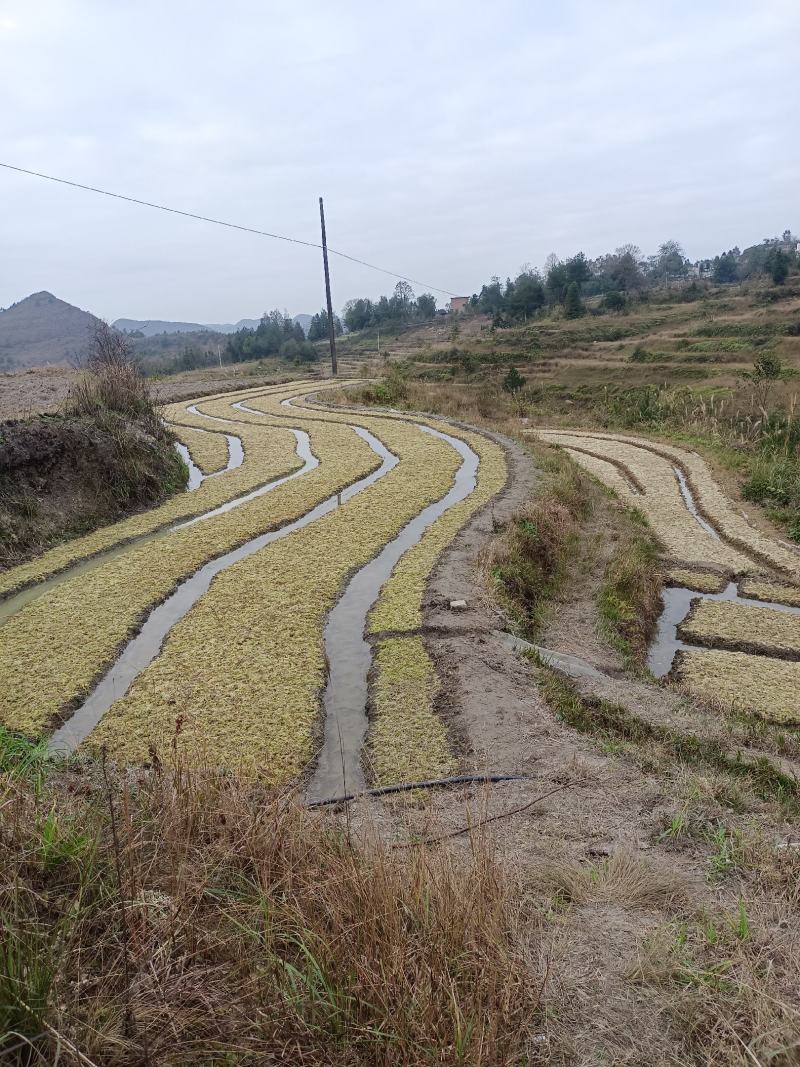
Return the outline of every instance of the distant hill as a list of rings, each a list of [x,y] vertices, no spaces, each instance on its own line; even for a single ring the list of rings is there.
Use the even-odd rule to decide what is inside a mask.
[[[0,313],[0,370],[55,364],[65,365],[85,355],[98,320],[94,315],[57,298],[49,292],[43,291],[29,296]]]
[[[121,318],[114,321],[113,326],[120,331],[131,332],[140,332],[146,337],[151,337],[164,333],[193,333],[205,331],[211,331],[222,334],[229,334],[243,328],[254,329],[258,326],[260,319],[253,319],[243,318],[234,324],[228,323],[221,324],[217,323],[205,324],[179,321],[157,320],[137,320]],[[312,316],[305,314],[295,315],[293,321],[300,323],[306,333]]]
[[[313,316],[309,314],[298,314],[293,317],[293,321],[300,324],[306,336]]]

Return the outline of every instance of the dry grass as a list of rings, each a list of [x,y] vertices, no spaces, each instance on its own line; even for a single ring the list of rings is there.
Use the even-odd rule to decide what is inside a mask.
[[[549,885],[563,900],[573,904],[612,903],[622,907],[663,908],[668,907],[674,911],[689,905],[696,895],[693,888],[679,871],[647,859],[633,852],[619,851],[601,864],[564,864],[554,866],[544,873],[542,885]]]
[[[135,359],[130,341],[101,320],[97,325],[90,347],[85,373],[72,384],[65,406],[70,415],[101,417],[109,412],[114,412],[130,420],[142,423],[156,439],[165,434],[146,380]]]
[[[5,768],[0,781],[0,865],[4,872],[0,911],[4,935],[0,952],[0,1046],[9,1064],[116,1065],[241,1064],[356,1065],[522,1064],[537,1005],[532,949],[521,927],[517,895],[486,840],[477,840],[464,860],[438,850],[396,854],[363,835],[356,842],[333,816],[309,813],[292,800],[240,777],[159,765],[134,779],[107,782],[95,764],[76,771],[42,772],[41,756],[25,745],[9,758],[15,743],[6,736]]]
[[[607,567],[598,601],[601,631],[631,666],[640,665],[644,659],[662,607],[658,542],[646,526],[636,521],[633,512],[615,515],[618,539]]]

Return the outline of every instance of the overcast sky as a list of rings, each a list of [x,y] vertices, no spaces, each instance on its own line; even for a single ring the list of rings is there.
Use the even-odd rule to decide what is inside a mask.
[[[539,267],[548,253],[596,255],[632,240],[649,253],[665,238],[676,238],[694,259],[798,226],[800,4],[795,0],[671,0],[667,3],[525,0],[438,2],[198,0],[0,0],[0,161],[263,229],[318,241],[318,195],[324,195],[331,246],[455,294],[470,294],[491,274],[512,275],[526,262]],[[0,307],[42,288],[104,317],[234,321],[276,306],[293,313],[317,311],[324,298],[320,252],[152,211],[0,169]],[[390,291],[395,280],[334,258],[332,280],[335,307],[353,297]]]

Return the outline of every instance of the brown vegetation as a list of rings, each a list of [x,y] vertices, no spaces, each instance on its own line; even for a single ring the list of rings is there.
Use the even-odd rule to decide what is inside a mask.
[[[112,780],[97,766],[45,770],[41,751],[0,733],[0,867],[5,871],[0,896],[0,1052],[7,1063],[85,1065],[281,1063],[331,1065],[511,1064],[524,1061],[524,1050],[535,1025],[538,994],[532,976],[530,933],[522,930],[519,896],[486,840],[476,835],[468,858],[426,849],[393,852],[328,815],[310,813],[289,796],[269,792],[252,779],[158,764],[132,778]]]

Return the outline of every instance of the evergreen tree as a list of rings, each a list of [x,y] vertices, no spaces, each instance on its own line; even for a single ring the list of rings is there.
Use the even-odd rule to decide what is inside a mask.
[[[578,286],[576,282],[571,282],[567,289],[564,304],[566,317],[572,319],[579,317],[583,314],[583,307]]]
[[[714,258],[712,276],[715,283],[728,283],[737,281],[737,261],[733,252],[728,252]]]
[[[521,375],[513,364],[509,369],[507,374],[503,380],[502,385],[504,390],[512,394],[520,391],[526,383],[526,378]]]
[[[789,269],[787,257],[781,249],[777,249],[772,259],[770,272],[773,283],[777,285],[783,285],[786,280]]]

